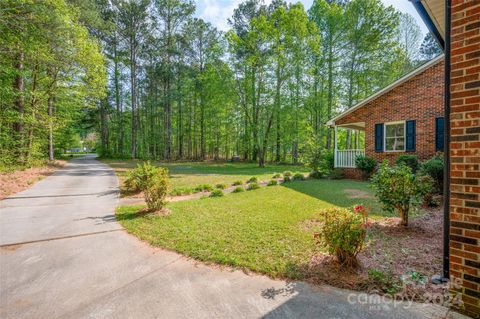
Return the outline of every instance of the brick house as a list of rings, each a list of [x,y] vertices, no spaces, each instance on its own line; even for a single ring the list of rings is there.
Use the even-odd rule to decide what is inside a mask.
[[[327,124],[335,128],[335,167],[342,169],[346,177],[353,178],[360,178],[360,173],[355,167],[355,157],[364,154],[381,162],[386,159],[393,163],[400,154],[415,154],[422,160],[428,159],[443,151],[444,145],[444,79],[445,69],[444,56],[442,55],[430,61],[332,119]],[[357,147],[342,150],[339,144],[339,130],[353,130],[361,133],[363,142],[363,148]]]

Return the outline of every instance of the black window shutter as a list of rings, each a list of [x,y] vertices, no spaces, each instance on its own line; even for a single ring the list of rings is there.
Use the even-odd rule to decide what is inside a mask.
[[[444,151],[444,117],[439,117],[435,119],[435,145],[436,151]]]
[[[384,127],[383,123],[377,123],[379,124],[375,124],[375,151],[378,152],[382,152],[383,150],[383,135],[384,135],[383,131]]]
[[[416,145],[416,135],[415,120],[409,120],[411,121],[406,121],[406,151],[413,152],[415,151]]]

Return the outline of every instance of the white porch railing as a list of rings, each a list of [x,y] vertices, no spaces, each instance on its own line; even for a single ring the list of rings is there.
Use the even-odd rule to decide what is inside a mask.
[[[335,153],[335,159],[334,163],[336,168],[355,168],[355,160],[357,156],[365,154],[365,150],[361,149],[355,149],[351,150],[336,150]]]

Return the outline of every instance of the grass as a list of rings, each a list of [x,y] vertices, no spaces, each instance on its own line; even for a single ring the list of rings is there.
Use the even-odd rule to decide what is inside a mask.
[[[167,206],[171,213],[167,216],[147,215],[136,214],[142,206],[118,207],[117,216],[120,223],[130,232],[154,245],[174,250],[191,257],[208,262],[213,262],[248,269],[275,277],[302,278],[302,268],[316,249],[313,238],[314,228],[306,226],[309,221],[318,219],[320,210],[334,206],[347,207],[360,203],[372,208],[371,217],[375,219],[385,216],[374,199],[370,197],[371,192],[367,183],[343,180],[309,180],[300,182],[292,182],[276,187],[263,187],[254,191],[228,194],[222,197],[172,202]],[[365,198],[351,198],[360,195]],[[247,175],[252,175],[250,168]],[[271,177],[272,171],[267,174]]]
[[[307,168],[301,166],[283,165],[268,165],[263,168],[258,167],[258,164],[252,163],[214,163],[210,162],[180,163],[151,162],[156,165],[168,168],[170,173],[172,190],[179,188],[185,189],[188,188],[194,188],[199,185],[204,184],[215,185],[220,183],[229,185],[237,181],[246,181],[252,177],[256,177],[261,181],[266,181],[270,179],[273,174],[287,170],[298,172],[308,172]],[[101,160],[106,164],[110,165],[121,179],[125,176],[127,170],[135,167],[140,161],[126,160]]]

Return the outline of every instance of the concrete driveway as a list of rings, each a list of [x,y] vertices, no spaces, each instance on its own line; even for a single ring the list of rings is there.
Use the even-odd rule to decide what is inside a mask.
[[[114,209],[117,202],[117,180],[112,170],[92,158],[73,160],[64,168],[25,191],[0,202],[0,318],[239,318],[439,318],[445,314],[445,308],[429,305],[394,305],[389,303],[364,303],[361,295],[327,286],[313,287],[303,283],[289,283],[197,263],[175,253],[153,248],[126,233],[114,219]]]

